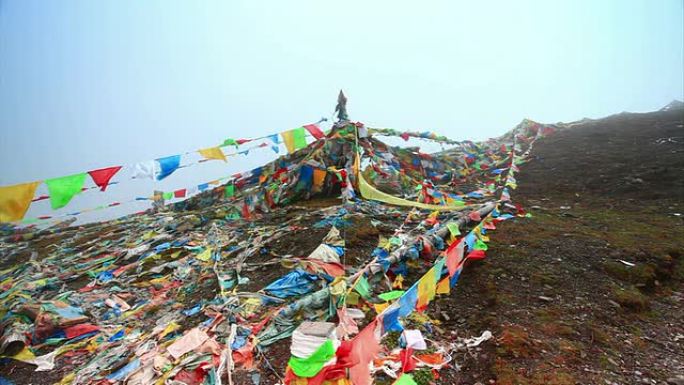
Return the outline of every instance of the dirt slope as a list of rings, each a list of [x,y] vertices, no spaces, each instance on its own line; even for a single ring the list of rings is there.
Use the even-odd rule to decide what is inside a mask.
[[[455,293],[439,301],[432,314],[443,321],[444,334],[477,335],[488,329],[494,333],[496,341],[455,359],[462,364],[461,370],[442,371],[441,383],[472,384],[681,384],[676,376],[684,373],[684,218],[674,214],[684,213],[684,110],[636,114],[621,114],[603,119],[578,123],[537,143],[533,151],[535,159],[522,167],[514,197],[533,217],[504,222],[492,236],[488,257],[484,262],[467,266]]]

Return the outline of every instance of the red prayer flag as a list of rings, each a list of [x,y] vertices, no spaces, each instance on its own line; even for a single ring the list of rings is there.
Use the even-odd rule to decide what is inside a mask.
[[[350,368],[350,379],[354,385],[372,385],[372,377],[370,373],[369,363],[374,359],[381,349],[378,341],[375,336],[375,330],[378,324],[378,318],[366,326],[352,341],[352,348],[349,356],[352,361],[359,362]]]
[[[486,255],[484,250],[473,250],[467,255],[467,259],[482,259],[486,258]]]
[[[480,213],[477,211],[473,211],[468,214],[469,219],[473,221],[480,221],[481,219]]]
[[[302,126],[317,140],[325,137],[325,135],[316,124],[310,124]]]
[[[177,198],[181,198],[185,197],[186,193],[186,189],[181,189],[174,191],[174,197]]]
[[[64,331],[66,338],[69,339],[81,336],[99,330],[99,327],[91,324],[84,323],[65,328]]]
[[[111,179],[123,166],[116,166],[114,167],[105,168],[89,171],[87,171],[96,185],[99,186],[101,191],[105,191]]]
[[[413,356],[413,348],[407,348],[402,350],[401,350],[399,354],[400,360],[402,364],[402,372],[406,373],[414,370],[417,366],[417,360]]]
[[[446,253],[447,257],[446,262],[450,278],[454,275],[458,268],[462,260],[463,255],[464,251],[464,243],[460,240],[452,243],[447,250]]]

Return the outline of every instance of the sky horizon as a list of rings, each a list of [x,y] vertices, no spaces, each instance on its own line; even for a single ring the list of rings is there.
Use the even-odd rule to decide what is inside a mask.
[[[479,140],[503,134],[525,118],[548,123],[602,117],[624,111],[643,112],[657,110],[674,99],[684,100],[683,1],[626,1],[490,2],[486,4],[434,1],[414,6],[401,6],[389,1],[372,2],[351,1],[337,6],[315,1],[217,2],[151,1],[147,2],[73,1],[67,7],[58,2],[3,0],[0,6],[0,186],[73,174],[97,168],[139,162],[219,144],[226,138],[255,137],[276,133],[331,116],[338,91],[343,88],[349,99],[350,118],[372,126],[421,131],[430,130],[450,138]],[[97,205],[149,195],[156,189],[170,191],[247,170],[274,159],[275,153],[259,149],[247,157],[231,158],[228,163],[210,162],[180,170],[161,182],[127,181],[128,175],[117,175],[122,182],[103,193],[91,192],[78,195],[67,208],[53,212],[45,201],[33,204],[27,217],[71,212]],[[116,216],[148,207],[147,202],[112,211]]]

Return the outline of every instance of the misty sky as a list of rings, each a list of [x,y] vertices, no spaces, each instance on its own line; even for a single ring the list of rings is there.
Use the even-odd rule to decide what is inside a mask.
[[[331,116],[338,90],[342,87],[349,97],[349,117],[373,126],[432,131],[457,139],[480,139],[500,135],[526,117],[542,122],[572,121],[585,117],[596,118],[624,111],[656,110],[684,93],[683,2],[679,0],[613,1],[423,1],[419,2],[377,1],[58,1],[0,0],[0,186],[72,174],[90,169],[132,163],[219,144],[227,137],[255,137],[279,132]],[[104,193],[90,191],[76,197],[61,213],[151,194],[154,189],[170,191],[252,168],[274,158],[272,151],[253,151],[249,157],[231,158],[229,164],[211,162],[178,171],[162,182],[128,181],[128,171],[114,178],[123,182]],[[53,213],[46,201],[33,204],[27,217]],[[148,206],[141,203],[90,218],[132,212]]]

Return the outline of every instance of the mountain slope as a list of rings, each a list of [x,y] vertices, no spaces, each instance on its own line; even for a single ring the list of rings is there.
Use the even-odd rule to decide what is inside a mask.
[[[440,302],[432,314],[442,320],[445,332],[460,335],[478,335],[487,328],[494,333],[497,342],[456,358],[463,364],[462,370],[444,373],[446,383],[549,384],[662,384],[684,371],[684,219],[684,109],[640,114],[619,114],[604,119],[579,122],[537,143],[532,153],[534,159],[523,167],[513,199],[534,216],[507,222],[493,234],[487,260],[467,267],[455,293]]]

